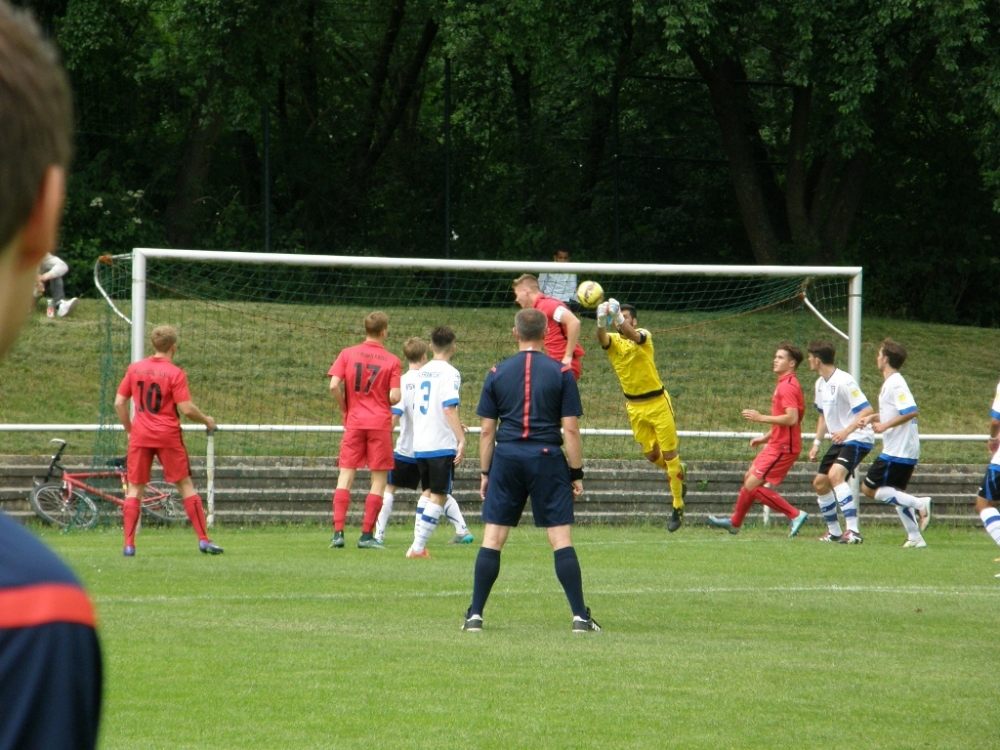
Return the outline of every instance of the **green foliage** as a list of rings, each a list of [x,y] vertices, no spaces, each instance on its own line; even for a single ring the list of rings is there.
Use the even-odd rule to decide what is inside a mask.
[[[349,5],[313,0],[74,0],[41,8],[63,53],[77,94],[78,151],[62,251],[72,262],[73,286],[86,290],[92,256],[142,244],[258,250],[267,225],[273,250],[475,258],[546,258],[560,245],[589,260],[680,262],[868,262],[880,281],[889,258],[928,299],[917,306],[889,293],[883,309],[934,319],[992,323],[996,318],[939,290],[940,264],[911,257],[915,238],[886,229],[900,213],[920,217],[914,234],[933,235],[957,220],[936,184],[912,165],[936,164],[931,173],[944,175],[941,147],[960,156],[961,171],[949,186],[971,227],[943,243],[949,255],[968,261],[970,299],[998,282],[982,237],[993,236],[1000,203],[1000,81],[998,20],[987,2],[779,0],[741,4],[715,0],[449,1],[408,0]],[[451,231],[445,239],[444,58],[451,59]],[[719,100],[705,86],[715,74],[738,84]],[[787,164],[794,143],[803,165],[799,175]],[[809,98],[804,118],[794,119],[796,97]],[[140,206],[119,204],[130,192],[143,191]],[[99,196],[110,213],[99,214],[90,203]],[[420,55],[429,26],[439,30]]]
[[[781,526],[765,530],[749,526],[738,538],[690,524],[668,539],[661,528],[578,527],[573,530],[588,604],[604,632],[583,635],[570,633],[570,613],[555,576],[545,535],[528,523],[512,531],[480,634],[459,632],[470,595],[476,547],[447,547],[443,530],[430,541],[431,560],[404,559],[413,521],[389,528],[387,551],[329,550],[327,528],[216,528],[212,536],[227,552],[211,558],[198,554],[191,529],[144,528],[133,559],[121,558],[121,532],[116,529],[61,534],[39,528],[42,537],[76,569],[96,603],[106,671],[101,748],[297,747],[544,748],[645,747],[783,749],[834,747],[993,747],[993,674],[982,661],[993,645],[987,623],[997,612],[995,546],[981,530],[929,527],[926,550],[904,550],[899,527],[870,528],[861,547],[819,544],[815,525],[792,541]]]

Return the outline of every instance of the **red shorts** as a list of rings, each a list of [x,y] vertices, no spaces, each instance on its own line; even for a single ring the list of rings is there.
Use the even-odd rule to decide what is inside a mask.
[[[752,463],[752,475],[762,479],[773,487],[777,487],[783,480],[798,458],[798,454],[781,452],[765,447]]]
[[[387,430],[346,429],[344,435],[341,446],[338,462],[338,467],[344,469],[359,469],[367,466],[371,470],[393,470],[394,464],[392,432]]]
[[[147,484],[150,480],[150,472],[154,455],[158,458],[163,469],[164,479],[168,482],[175,484],[191,475],[190,465],[187,452],[183,444],[179,443],[172,446],[155,448],[129,446],[127,456],[127,481],[133,484]]]
[[[579,381],[582,374],[582,363],[580,358],[577,357],[571,360],[571,368],[575,380]]]

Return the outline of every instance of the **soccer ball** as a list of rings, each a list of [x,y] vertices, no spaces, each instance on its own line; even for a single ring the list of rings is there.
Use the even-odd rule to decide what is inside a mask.
[[[595,281],[585,281],[579,284],[577,291],[577,297],[583,308],[590,309],[594,309],[602,302],[604,294],[601,285]]]

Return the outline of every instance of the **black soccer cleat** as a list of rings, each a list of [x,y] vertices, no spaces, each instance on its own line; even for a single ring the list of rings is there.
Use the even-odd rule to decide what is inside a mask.
[[[572,628],[572,632],[576,633],[585,632],[600,632],[601,628],[591,616],[590,608],[588,607],[586,611],[586,619],[579,616],[574,616]]]
[[[463,631],[474,632],[479,632],[482,630],[483,620],[481,615],[475,615],[471,614],[467,611],[465,620],[462,629]]]
[[[671,517],[667,527],[668,532],[675,532],[682,526],[684,518],[684,507],[679,508],[674,507],[672,511]]]

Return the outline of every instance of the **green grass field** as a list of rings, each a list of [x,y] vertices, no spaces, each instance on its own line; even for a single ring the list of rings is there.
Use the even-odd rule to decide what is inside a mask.
[[[327,369],[341,347],[358,343],[362,308],[339,311],[342,328],[328,333],[307,325],[322,307],[247,305],[209,317],[192,303],[151,302],[150,320],[178,322],[183,336],[177,362],[187,369],[194,400],[221,423],[340,424],[340,415],[328,393]],[[813,318],[764,314],[705,322],[699,315],[656,312],[639,319],[655,334],[658,367],[673,399],[679,430],[750,430],[739,414],[742,408],[768,409],[773,385],[770,365],[776,343],[787,336],[804,346],[810,339],[830,336]],[[873,364],[879,340],[889,335],[903,342],[911,354],[903,371],[919,404],[921,433],[985,434],[1000,366],[995,331],[866,317],[863,328],[863,390],[874,403],[883,379]],[[104,301],[83,299],[72,317],[50,320],[41,313],[32,316],[17,344],[0,365],[0,423],[97,423],[102,409],[101,341],[98,320],[104,313]],[[398,354],[407,336],[425,335],[430,326],[446,321],[457,330],[459,348],[453,362],[463,374],[462,419],[471,426],[482,383],[489,366],[515,350],[500,316],[513,315],[513,305],[509,311],[430,308],[391,310],[389,348]],[[584,343],[588,350],[580,389],[585,413],[580,425],[585,428],[615,427],[628,431],[619,384],[594,339],[593,321],[585,321]],[[257,434],[221,432],[216,442],[217,455],[335,455],[339,445],[337,436],[268,437],[262,444]],[[745,440],[686,439],[681,450],[688,460],[745,460]],[[924,442],[922,460],[926,463],[979,463],[985,459],[982,444]],[[584,439],[585,456],[593,458],[629,458],[638,456],[630,436]],[[49,437],[68,437],[62,434],[0,433],[0,453],[45,454]],[[93,454],[94,435],[90,433],[70,434],[71,452],[85,456]],[[291,318],[298,320],[277,335],[263,323],[272,317]],[[798,373],[809,402],[815,377],[804,364]],[[109,375],[103,408],[108,412],[120,372]],[[204,455],[204,440],[192,432],[187,443],[194,455]],[[802,428],[807,432],[816,425],[810,409]]]
[[[138,538],[138,557],[122,559],[120,529],[61,534],[45,527],[34,529],[78,571],[97,604],[106,665],[106,691],[101,746],[104,750],[158,748],[700,748],[998,748],[995,633],[1000,596],[996,547],[982,531],[930,526],[927,550],[902,550],[903,532],[895,526],[868,528],[862,547],[820,544],[813,533],[788,541],[784,527],[748,529],[736,537],[697,526],[668,536],[662,529],[587,527],[574,531],[588,603],[605,632],[575,635],[543,533],[529,526],[513,530],[481,634],[459,631],[469,598],[476,547],[447,547],[441,530],[430,544],[433,560],[405,560],[411,527],[391,527],[388,551],[329,550],[326,527],[220,528],[214,536],[227,552],[216,558],[199,555],[190,529],[145,529]]]

